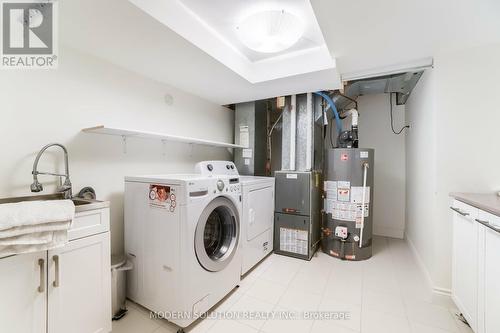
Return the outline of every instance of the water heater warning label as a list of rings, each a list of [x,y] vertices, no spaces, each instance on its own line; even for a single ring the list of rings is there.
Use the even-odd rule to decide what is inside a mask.
[[[363,186],[351,186],[351,183],[347,181],[325,181],[324,186],[326,194],[326,198],[324,202],[324,208],[325,212],[331,214],[333,219],[344,221],[351,221],[353,222],[360,221],[363,214],[362,210],[363,194]],[[365,187],[365,209],[364,216],[369,217],[370,187]]]
[[[337,183],[337,187],[340,188],[349,188],[351,187],[351,183],[348,181],[338,181]]]
[[[337,191],[337,197],[338,201],[347,202],[351,201],[350,200],[350,189],[344,188],[339,188]]]
[[[325,181],[324,184],[324,189],[329,200],[337,200],[337,182],[335,181]]]
[[[288,252],[303,255],[308,255],[308,232],[304,230],[280,227],[280,251]]]
[[[363,188],[362,186],[358,187],[353,186],[351,189],[351,203],[362,203],[363,197]],[[369,187],[365,187],[365,203],[369,203],[370,201],[370,187],[368,186]]]
[[[337,200],[340,201],[344,202],[348,202],[350,201],[351,191],[351,185],[349,181],[338,181],[337,184]]]
[[[332,218],[337,220],[348,221],[355,221],[361,217],[362,213],[362,205],[360,204],[334,202],[329,205],[330,211],[326,211],[332,214]],[[369,204],[365,204],[365,217],[369,217]]]

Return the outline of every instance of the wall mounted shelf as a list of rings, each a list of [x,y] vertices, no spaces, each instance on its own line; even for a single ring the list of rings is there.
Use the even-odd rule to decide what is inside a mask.
[[[228,148],[245,148],[244,146],[222,142],[188,137],[172,135],[164,133],[151,132],[138,130],[107,127],[103,125],[82,129],[82,132],[108,135],[119,136],[123,138],[123,139],[134,138],[155,139],[163,142],[168,141],[172,141],[184,143],[217,147]]]

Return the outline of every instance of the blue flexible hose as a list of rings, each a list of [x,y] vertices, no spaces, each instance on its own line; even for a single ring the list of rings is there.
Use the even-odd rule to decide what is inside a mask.
[[[337,130],[339,134],[342,132],[342,123],[339,116],[337,109],[334,102],[333,101],[328,95],[322,92],[318,91],[313,93],[325,99],[330,106],[332,110],[335,117],[336,124]]]

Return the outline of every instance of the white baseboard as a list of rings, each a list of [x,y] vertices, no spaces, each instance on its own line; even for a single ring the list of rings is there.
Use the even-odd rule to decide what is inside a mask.
[[[447,288],[443,288],[438,286],[433,286],[432,290],[433,290],[434,293],[442,295],[451,297],[451,289]]]
[[[433,292],[440,295],[447,296],[451,297],[451,289],[437,286],[432,279],[430,274],[426,266],[420,256],[414,244],[410,238],[406,235],[405,239],[409,246],[416,260],[417,264],[424,275],[429,287],[430,287]]]
[[[404,229],[399,229],[391,227],[382,226],[378,226],[374,226],[373,234],[377,236],[381,236],[393,238],[404,239]]]

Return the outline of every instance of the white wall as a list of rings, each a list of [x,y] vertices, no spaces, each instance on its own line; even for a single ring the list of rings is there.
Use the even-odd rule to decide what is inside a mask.
[[[471,192],[491,192],[500,190],[500,141],[498,136],[500,123],[500,44],[444,53],[436,57],[435,62],[437,73],[437,149],[437,208],[436,235],[445,239],[437,242],[436,255],[437,268],[434,279],[437,286],[450,287],[451,235],[450,236],[451,217],[449,193],[454,191]]]
[[[430,283],[434,284],[431,277],[435,275],[435,240],[433,230],[435,225],[436,207],[436,136],[435,75],[434,70],[426,70],[408,99],[406,106],[406,118],[411,127],[407,132],[406,143],[406,178],[407,182],[406,193],[406,230],[405,235],[408,242],[416,255],[421,268]]]
[[[403,238],[405,225],[405,134],[396,135],[392,132],[390,122],[390,107],[388,94],[378,94],[358,97],[358,106],[360,114],[359,123],[360,148],[375,148],[374,191],[374,234],[392,237]],[[393,96],[393,104],[394,126],[397,131],[405,124],[405,106],[395,106],[395,96]]]
[[[499,169],[500,161],[498,132],[500,124],[500,112],[498,108],[500,104],[500,62],[500,44],[442,52],[435,56],[435,68],[430,79],[424,80],[416,86],[421,93],[411,95],[408,110],[411,120],[420,119],[419,123],[423,123],[420,112],[429,113],[432,109],[430,100],[435,99],[435,140],[429,142],[424,131],[414,139],[422,141],[416,146],[408,146],[410,155],[416,157],[420,156],[418,149],[423,150],[427,142],[431,151],[435,149],[435,171],[431,171],[434,175],[436,205],[434,214],[430,205],[428,214],[417,215],[418,209],[425,209],[426,205],[414,200],[408,200],[408,211],[416,213],[408,219],[408,236],[429,273],[431,282],[436,290],[449,291],[451,284],[451,223],[452,215],[449,209],[450,203],[449,193],[454,191],[469,192],[491,192],[500,190],[500,180]],[[421,173],[419,179],[424,179],[427,173]],[[426,235],[433,240],[422,240]],[[422,197],[420,193],[415,193],[416,198]],[[432,166],[432,161],[427,161],[427,165]],[[415,166],[419,169],[424,166]]]
[[[120,137],[96,135],[79,132],[83,128],[102,124],[113,126],[127,127],[230,142],[233,140],[233,112],[225,108],[171,87],[142,77],[71,49],[61,46],[59,69],[50,71],[39,70],[25,71],[2,71],[0,78],[0,145],[1,149],[0,170],[0,197],[30,195],[31,171],[35,156],[42,146],[50,142],[60,142],[69,149],[70,171],[75,192],[85,186],[94,186],[99,199],[111,201],[112,251],[116,253],[122,251],[123,244],[123,176],[133,174],[190,172],[197,161],[207,159],[226,159],[231,157],[227,151],[220,148],[195,147],[191,156],[188,145],[167,143],[164,155],[161,142],[137,139],[128,141],[126,154],[123,153]],[[42,171],[63,170],[59,152],[55,148],[41,160],[40,167]],[[174,105],[166,105],[164,96],[168,93],[174,97]],[[39,176],[43,184],[54,183],[52,178]],[[45,193],[54,191],[54,186],[45,186]]]

